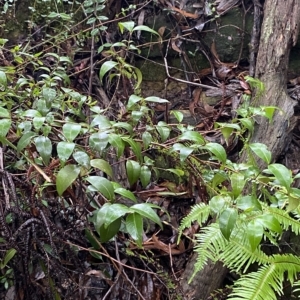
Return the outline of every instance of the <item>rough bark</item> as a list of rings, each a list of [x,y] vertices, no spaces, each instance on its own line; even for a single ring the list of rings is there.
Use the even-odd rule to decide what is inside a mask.
[[[194,253],[188,263],[183,273],[182,278],[180,282],[181,290],[183,292],[184,300],[190,300],[194,299],[201,300],[206,300],[214,290],[218,289],[221,285],[227,273],[227,268],[225,268],[221,262],[214,263],[209,260],[206,266],[197,274],[195,276],[192,282],[188,285],[188,281],[191,277],[194,271],[194,266],[197,259],[198,254]]]
[[[264,8],[264,15],[256,67],[256,78],[259,78],[265,85],[266,90],[262,98],[258,100],[260,105],[269,106],[275,106],[281,109],[274,114],[273,122],[269,123],[265,118],[261,118],[253,136],[251,142],[260,142],[266,144],[273,156],[273,161],[277,160],[278,156],[283,153],[290,141],[290,133],[294,126],[294,121],[292,118],[294,114],[294,106],[296,103],[287,95],[286,84],[286,80],[290,50],[296,43],[298,35],[300,16],[300,4],[299,0],[266,0]],[[261,166],[264,164],[260,161],[257,163]]]

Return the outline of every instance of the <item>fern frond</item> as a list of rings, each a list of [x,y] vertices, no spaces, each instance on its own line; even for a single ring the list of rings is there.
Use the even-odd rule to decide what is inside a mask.
[[[298,272],[300,272],[300,260],[297,256],[290,254],[285,255],[275,255],[269,257],[270,264],[260,267],[257,272],[253,272],[241,277],[239,280],[237,280],[233,287],[233,291],[230,296],[229,300],[275,300],[277,299],[276,294],[282,295],[282,284],[284,280],[284,276],[285,272],[288,272],[288,279],[293,283],[296,277]]]
[[[218,223],[212,223],[212,224],[202,229],[199,234],[196,235],[197,241],[197,245],[194,250],[198,255],[197,260],[195,266],[194,272],[189,282],[191,282],[196,273],[202,269],[210,258],[213,261],[217,261],[221,252],[226,248],[228,242],[222,234],[219,227]]]
[[[254,263],[258,263],[259,265],[264,264],[270,263],[269,257],[262,251],[258,248],[254,251],[252,251],[250,243],[246,233],[240,232],[244,229],[240,229],[238,234],[232,234],[230,240],[228,244],[224,250],[220,255],[219,259],[224,262],[225,265],[232,270],[238,272],[243,268],[242,272],[246,272],[250,265]]]
[[[196,221],[200,224],[206,222],[209,216],[210,211],[210,207],[207,205],[203,203],[198,204],[194,205],[191,211],[187,216],[182,219],[181,224],[179,228],[179,231],[181,231],[185,228],[187,227],[191,227],[192,222]]]
[[[265,207],[265,209],[271,213],[280,223],[282,226],[284,230],[288,230],[289,228],[297,235],[299,235],[300,233],[300,224],[299,220],[293,218],[285,211],[278,208],[272,207]]]

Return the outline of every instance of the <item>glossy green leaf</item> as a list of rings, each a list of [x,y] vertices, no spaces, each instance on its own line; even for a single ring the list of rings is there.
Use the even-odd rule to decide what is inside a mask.
[[[85,168],[89,168],[90,166],[90,158],[86,152],[82,151],[77,151],[73,153],[73,157],[78,164],[84,166]]]
[[[224,210],[231,201],[232,200],[231,197],[223,195],[219,195],[212,197],[210,201],[209,202],[210,209],[213,214],[220,214],[220,212],[224,211]]]
[[[170,113],[174,115],[178,122],[181,123],[183,119],[184,116],[182,112],[174,110],[173,109]]]
[[[20,140],[18,142],[17,147],[17,151],[19,152],[23,150],[23,149],[29,145],[33,137],[37,135],[34,132],[30,131],[27,132],[21,136]]]
[[[131,116],[131,122],[135,127],[136,125],[140,120],[143,115],[143,112],[141,111],[132,111]]]
[[[176,169],[170,168],[165,170],[167,171],[177,175],[179,177],[185,176],[183,175],[185,174],[184,171],[181,169]]]
[[[133,132],[133,128],[131,124],[124,122],[118,122],[112,126],[115,128],[123,128],[127,130],[132,136]]]
[[[81,125],[80,124],[76,124],[68,123],[66,124],[64,124],[62,128],[63,132],[64,135],[68,142],[72,142],[78,135],[79,134],[81,129]]]
[[[0,71],[0,91],[5,91],[7,87],[7,78],[5,73],[6,72]]]
[[[157,125],[156,128],[156,129],[158,132],[161,138],[161,142],[165,142],[168,138],[170,134],[170,130],[171,131],[169,127],[165,126],[161,126]]]
[[[207,149],[211,152],[212,152],[215,157],[223,163],[225,163],[227,158],[226,152],[223,146],[217,143],[214,143],[210,142],[212,143],[207,143],[205,147]]]
[[[228,240],[229,240],[231,234],[235,226],[238,215],[238,213],[236,209],[232,208],[227,208],[222,212],[221,213],[219,219],[219,223],[220,229],[224,237]]]
[[[154,30],[147,26],[143,25],[139,25],[135,27],[134,26],[133,31],[146,31],[154,34],[159,36],[159,34]]]
[[[132,107],[137,103],[143,99],[142,97],[138,96],[133,94],[133,95],[130,96],[128,100],[127,107],[126,105],[127,109],[131,110]]]
[[[125,225],[126,225],[126,229],[129,234],[136,242],[139,247],[143,246],[142,245],[143,225],[143,220],[142,216],[138,213],[132,213],[127,215]]]
[[[103,225],[97,230],[99,234],[100,238],[100,241],[103,243],[107,242],[115,236],[118,232],[121,226],[121,218],[120,218],[118,219],[117,219],[111,223],[106,227]]]
[[[139,89],[142,82],[142,73],[139,68],[135,67],[133,67],[134,72],[136,81],[135,88],[135,90]],[[139,51],[141,51],[137,48],[134,48]]]
[[[287,212],[293,211],[293,210],[297,209],[300,203],[300,190],[297,188],[291,188],[289,193],[288,196],[288,204],[287,209],[286,207]]]
[[[48,137],[40,136],[34,139],[37,151],[38,151],[42,158],[45,164],[48,165],[52,152],[52,146],[51,141]]]
[[[277,233],[281,233],[282,231],[282,230],[281,226],[279,222],[275,216],[269,213],[266,213],[259,216],[258,217],[257,219],[258,223],[260,221],[264,228],[270,229],[269,230]]]
[[[254,124],[252,119],[248,118],[241,118],[243,119],[239,119],[239,120],[246,129],[249,130],[250,133],[253,133],[254,129]]]
[[[275,110],[279,108],[278,107],[272,106],[265,106],[263,107],[262,108],[265,113],[265,117],[267,117],[271,123]]]
[[[229,138],[234,130],[233,128],[226,127],[222,127],[224,128],[221,128],[221,132],[223,135],[227,143],[228,143],[229,139]]]
[[[0,136],[5,137],[6,137],[6,136],[8,132],[11,127],[12,122],[11,119],[1,119],[0,122]]]
[[[293,181],[292,174],[291,170],[287,169],[284,165],[275,163],[268,166],[268,170],[274,175],[279,184],[286,188],[287,191],[291,190],[290,189],[290,187]]]
[[[131,149],[136,156],[140,163],[141,162],[143,161],[141,152],[141,148],[140,144],[136,142],[132,139],[127,137],[122,137],[123,141],[124,141],[130,145]]]
[[[12,249],[7,250],[4,257],[3,261],[1,261],[0,266],[1,269],[5,268],[10,260],[14,257],[17,251],[15,249],[11,248]]]
[[[115,199],[114,190],[112,183],[107,179],[103,177],[99,176],[90,176],[85,179],[93,186],[107,199],[111,201],[112,201]]]
[[[193,148],[187,147],[181,144],[177,143],[175,143],[172,148],[173,150],[178,151],[179,151],[179,156],[181,161],[184,161],[194,150]]]
[[[126,22],[118,22],[118,24],[121,34],[125,33],[124,32],[124,29],[126,29],[130,32],[132,32],[134,28],[135,24],[133,21],[128,21]]]
[[[161,103],[169,103],[169,101],[165,99],[163,99],[159,97],[154,96],[150,96],[143,99],[148,102]]]
[[[252,150],[254,154],[255,154],[265,162],[268,164],[271,162],[271,158],[272,156],[271,152],[270,152],[265,144],[259,143],[251,143],[253,144],[249,144],[250,149]]]
[[[80,172],[80,168],[78,166],[72,165],[66,165],[66,166],[59,170],[59,171],[56,177],[56,188],[59,195],[60,197],[64,192],[77,178]]]
[[[143,132],[142,137],[143,142],[144,150],[147,150],[149,146],[153,140],[152,136],[148,131],[144,131],[146,132]]]
[[[130,207],[130,210],[139,214],[142,216],[151,220],[157,224],[162,228],[163,228],[160,219],[157,214],[154,210],[153,207],[158,208],[160,208],[153,204],[145,203],[139,203],[141,204],[136,204]]]
[[[151,178],[151,172],[147,165],[146,167],[145,165],[141,167],[140,178],[140,180],[142,184],[142,185],[144,189],[150,182]]]
[[[33,120],[33,125],[36,130],[42,129],[40,128],[44,125],[46,118],[44,117],[34,117]]]
[[[137,200],[134,194],[130,191],[120,187],[114,190],[115,193],[120,195],[124,197],[125,198],[129,199],[136,203],[137,201]]]
[[[57,152],[58,156],[61,161],[65,162],[69,159],[73,152],[75,147],[75,143],[63,142],[59,142],[57,145]]]
[[[90,161],[90,165],[93,167],[98,169],[104,172],[111,177],[113,177],[113,172],[111,167],[109,163],[106,161],[102,159],[94,159]]]
[[[238,198],[237,199],[237,208],[238,208],[244,211],[261,210],[262,210],[261,204],[259,203],[258,199],[254,196],[246,195],[248,196],[242,196]]]
[[[109,136],[108,140],[111,145],[116,148],[117,152],[117,157],[120,158],[122,154],[123,155],[125,147],[125,144],[121,137],[117,134],[111,133]]]
[[[103,78],[107,72],[108,72],[112,69],[116,67],[119,63],[114,61],[107,61],[103,63],[100,69],[99,75],[101,82],[103,79]]]
[[[42,89],[42,93],[43,97],[45,100],[47,104],[47,105],[51,104],[56,97],[56,90],[52,88],[45,87]]]
[[[0,118],[10,118],[10,114],[8,110],[6,108],[2,107],[0,107]],[[1,74],[1,70],[0,72]]]
[[[107,147],[109,139],[109,135],[105,132],[99,132],[91,135],[89,139],[89,144],[91,148],[97,151],[101,152]]]
[[[105,116],[99,115],[97,116],[93,119],[91,123],[91,127],[93,127],[98,126],[99,128],[99,129],[103,130],[111,128],[112,124],[111,123]]]
[[[264,230],[263,226],[260,221],[259,221],[255,219],[248,223],[247,230],[247,236],[249,240],[251,247],[252,251],[253,251],[257,248],[260,243],[262,239]]]
[[[236,198],[240,195],[243,190],[244,187],[246,183],[246,181],[243,174],[239,173],[232,173],[230,177],[231,185],[234,198]]]
[[[136,183],[140,176],[141,167],[139,163],[135,161],[131,160],[127,160],[126,164],[126,168],[128,180],[131,187],[134,183]]]
[[[203,137],[199,132],[193,131],[186,131],[180,136],[179,136],[178,140],[189,140],[194,142],[200,145],[203,145],[205,143],[205,139]]]

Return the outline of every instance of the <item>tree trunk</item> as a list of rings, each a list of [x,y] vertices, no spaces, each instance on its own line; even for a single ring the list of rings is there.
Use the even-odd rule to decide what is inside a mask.
[[[286,84],[287,71],[290,51],[291,47],[295,45],[298,37],[298,24],[300,20],[300,5],[299,0],[266,0],[264,8],[264,15],[256,67],[256,78],[260,79],[265,85],[266,90],[263,96],[259,100],[259,105],[268,106],[275,106],[279,108],[275,114],[271,123],[265,118],[261,118],[252,138],[250,142],[257,142],[264,143],[272,153],[273,161],[276,161],[279,155],[286,149],[289,144],[291,136],[290,132],[293,128],[295,124],[293,119],[295,102],[287,95]],[[258,166],[263,166],[262,161],[258,161]]]
[[[286,80],[290,49],[296,44],[298,33],[298,23],[300,20],[300,4],[299,0],[266,0],[264,7],[264,17],[262,27],[256,67],[256,78],[260,79],[265,85],[265,93],[259,100],[259,105],[279,107],[280,111],[276,112],[271,123],[262,117],[250,142],[258,142],[266,144],[273,155],[274,162],[288,145],[290,140],[290,133],[294,126],[292,118],[294,114],[294,101],[287,95],[286,84]],[[193,271],[193,267],[198,256],[195,253],[190,260],[182,277],[180,284],[185,296],[185,300],[196,299],[206,299],[212,291],[220,286],[226,273],[226,268],[219,263],[214,265],[210,263],[201,271],[195,276],[191,285],[186,285]],[[262,161],[258,161],[258,165],[262,167],[263,165]]]

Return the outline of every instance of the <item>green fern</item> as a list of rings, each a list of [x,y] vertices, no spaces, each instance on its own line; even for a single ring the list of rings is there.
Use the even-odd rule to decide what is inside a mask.
[[[207,221],[208,218],[210,213],[210,207],[207,205],[203,203],[198,204],[194,205],[191,211],[187,216],[182,219],[181,224],[178,230],[179,230],[180,234],[179,233],[178,241],[179,241],[183,230],[187,227],[191,227],[192,223],[192,222],[196,221],[200,224],[201,224]]]
[[[202,229],[199,234],[196,235],[197,241],[197,245],[195,248],[195,252],[198,253],[197,261],[196,262],[194,272],[189,282],[190,283],[197,272],[201,270],[205,265],[210,258],[213,261],[217,261],[221,252],[226,248],[228,242],[222,234],[219,227],[218,223],[213,223],[208,226]]]
[[[229,299],[234,300],[266,300],[266,299],[270,300],[277,299],[276,295],[283,295],[282,284],[284,280],[284,276],[287,271],[287,279],[293,284],[298,272],[300,272],[300,260],[297,256],[290,254],[285,255],[275,255],[269,257],[270,263],[259,268],[258,272],[253,272],[243,276],[235,283],[233,287],[233,291]]]

